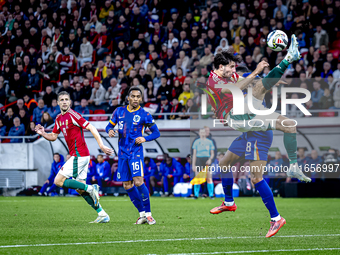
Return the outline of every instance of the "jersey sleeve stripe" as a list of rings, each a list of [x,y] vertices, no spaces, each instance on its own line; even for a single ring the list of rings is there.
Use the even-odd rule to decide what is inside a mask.
[[[114,126],[116,125],[112,120],[108,121]]]
[[[79,120],[80,118],[79,114],[74,112],[73,110],[70,110],[69,113]]]

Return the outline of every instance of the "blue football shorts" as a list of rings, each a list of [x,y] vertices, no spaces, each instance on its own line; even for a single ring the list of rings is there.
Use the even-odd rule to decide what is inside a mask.
[[[244,156],[246,160],[260,160],[267,161],[268,153],[269,149],[271,146],[273,138],[273,133],[272,129],[267,131],[252,131],[243,133],[239,137],[234,140],[229,148],[230,151],[239,156],[242,157]]]
[[[143,165],[144,163],[142,159],[131,159],[119,158],[118,160],[117,179],[118,181],[122,181],[124,182],[133,180],[133,177],[144,177],[144,172]]]

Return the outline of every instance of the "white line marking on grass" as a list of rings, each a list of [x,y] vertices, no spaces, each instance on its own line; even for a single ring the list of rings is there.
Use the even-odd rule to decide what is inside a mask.
[[[254,253],[259,253],[286,252],[308,251],[325,251],[336,250],[340,250],[340,248],[308,248],[306,249],[289,249],[271,250],[261,250],[243,251],[233,251],[215,252],[197,253],[185,253],[169,254],[166,255],[203,255],[222,254],[235,254]],[[150,255],[157,255],[155,254],[147,254]]]
[[[21,200],[5,201],[1,201],[0,199],[0,202],[28,202],[37,201],[41,202],[39,201],[50,202],[55,202],[55,200],[47,200],[49,199],[43,200],[35,200],[31,199],[33,200]],[[63,200],[63,204],[65,202],[82,202],[85,200],[81,199],[77,200],[73,199],[71,200],[65,199],[67,200]],[[103,200],[103,201],[107,202],[105,201],[112,202],[122,202],[131,201],[129,200]]]
[[[15,245],[6,245],[0,246],[0,248],[10,248],[31,247],[52,246],[60,246],[79,245],[83,245],[104,244],[112,244],[131,243],[152,242],[159,242],[180,241],[199,241],[203,240],[224,239],[251,239],[266,238],[263,236],[254,236],[234,237],[231,236],[227,237],[217,237],[189,238],[167,239],[142,240],[132,240],[118,241],[96,242],[71,243],[65,243],[43,244],[37,244]],[[295,238],[304,237],[302,238],[309,237],[333,237],[340,236],[340,234],[329,234],[325,235],[298,235],[280,236],[276,236],[276,238]]]

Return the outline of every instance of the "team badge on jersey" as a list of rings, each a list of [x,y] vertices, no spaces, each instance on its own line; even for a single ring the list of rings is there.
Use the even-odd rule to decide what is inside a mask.
[[[139,115],[135,115],[133,118],[133,122],[136,122],[133,124],[138,124],[136,123],[140,121],[140,116]]]
[[[68,120],[66,120],[66,126],[68,126]]]
[[[62,124],[60,120],[59,123],[60,127]]]

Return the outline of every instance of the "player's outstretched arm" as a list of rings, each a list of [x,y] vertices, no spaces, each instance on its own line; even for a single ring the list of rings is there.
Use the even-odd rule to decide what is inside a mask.
[[[102,140],[97,130],[93,125],[90,124],[85,128],[90,131],[96,140],[100,148],[105,154],[109,155],[113,154],[113,150],[104,145]]]
[[[44,137],[46,140],[51,141],[55,141],[57,139],[58,135],[58,134],[52,132],[50,133],[46,133],[44,129],[44,127],[39,124],[37,126],[36,124],[35,131],[36,133]]]
[[[257,66],[255,70],[249,75],[244,79],[234,84],[233,84],[241,90],[242,90],[248,87],[249,84],[253,81],[255,77],[261,73],[265,67],[269,66],[269,64],[265,61],[261,61]],[[222,88],[222,93],[231,93],[231,91],[227,88]]]
[[[155,124],[150,127],[149,128],[149,129],[152,133],[149,135],[145,137],[140,137],[136,138],[136,144],[140,144],[147,141],[151,141],[157,139],[159,136],[160,138],[160,133],[156,124]]]

